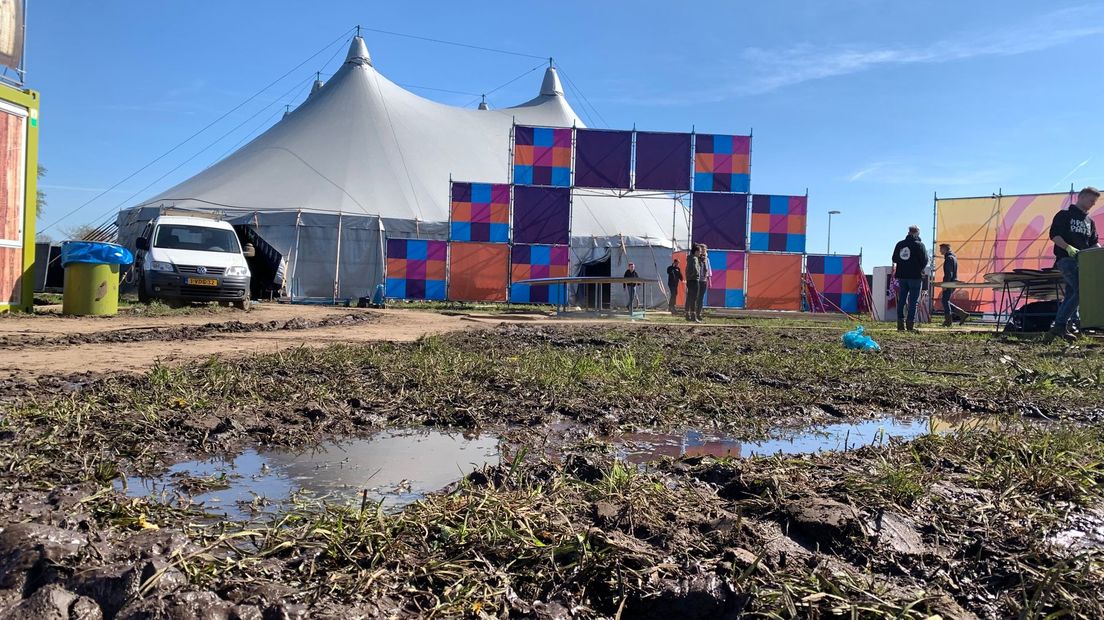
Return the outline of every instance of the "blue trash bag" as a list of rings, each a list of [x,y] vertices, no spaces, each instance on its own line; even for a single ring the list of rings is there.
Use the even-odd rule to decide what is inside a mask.
[[[134,262],[133,254],[126,248],[116,244],[86,241],[64,241],[61,246],[61,261],[62,267],[72,263],[111,264],[128,265]]]
[[[383,306],[385,302],[385,287],[383,283],[379,283],[375,289],[373,296],[371,300],[372,304],[379,307]]]
[[[875,351],[880,351],[880,346],[870,337],[864,333],[864,328],[860,325],[853,330],[846,333],[842,336],[842,341],[845,348],[852,350]]]

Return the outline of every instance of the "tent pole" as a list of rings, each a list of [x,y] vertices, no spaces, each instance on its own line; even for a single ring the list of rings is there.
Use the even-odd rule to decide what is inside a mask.
[[[930,264],[931,266],[929,278],[929,317],[935,317],[934,290],[934,286],[935,274],[934,267],[937,248],[937,192],[933,192],[932,238],[930,258]]]
[[[340,285],[340,271],[341,249],[341,243],[343,223],[342,213],[339,212],[338,222],[336,251],[335,272],[333,284],[333,302],[336,306]]]
[[[381,283],[386,287],[386,253],[385,232],[382,217],[377,215],[377,223],[379,238],[379,265],[380,281],[377,281],[377,286]],[[387,297],[385,293],[384,299]],[[374,290],[373,295],[374,298]]]
[[[294,257],[291,268],[291,273],[289,276],[289,297],[293,303],[295,298],[295,293],[298,257],[299,255],[301,218],[302,211],[300,209],[297,213],[295,228]]]

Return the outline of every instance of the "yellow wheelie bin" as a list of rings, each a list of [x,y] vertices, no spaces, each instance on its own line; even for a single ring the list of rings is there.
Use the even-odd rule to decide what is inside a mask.
[[[1104,248],[1085,249],[1078,253],[1079,281],[1080,311],[1081,329],[1104,329]]]
[[[118,310],[119,288],[121,267],[133,263],[133,254],[126,248],[116,244],[85,241],[67,241],[62,244],[61,259],[64,270],[63,314],[83,316],[114,316]]]

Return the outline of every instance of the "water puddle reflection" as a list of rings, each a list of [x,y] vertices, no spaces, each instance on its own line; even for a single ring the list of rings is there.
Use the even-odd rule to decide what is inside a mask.
[[[504,453],[515,454],[516,448],[495,434],[462,434],[423,429],[381,432],[364,439],[329,442],[306,451],[272,450],[247,450],[232,459],[210,459],[179,463],[157,478],[128,478],[124,486],[130,496],[151,496],[182,506],[200,506],[208,513],[240,519],[268,511],[300,495],[345,503],[369,502],[391,512],[461,479],[472,470],[499,463]],[[736,458],[781,454],[794,455],[855,448],[896,438],[906,440],[935,432],[944,432],[960,428],[966,421],[935,418],[904,421],[889,417],[864,422],[832,425],[778,439],[748,442],[694,430],[678,433],[635,432],[597,439],[612,445],[619,457],[639,465],[664,457],[705,456]],[[563,446],[570,445],[586,429],[572,425],[554,425],[548,428],[545,455],[556,459]]]

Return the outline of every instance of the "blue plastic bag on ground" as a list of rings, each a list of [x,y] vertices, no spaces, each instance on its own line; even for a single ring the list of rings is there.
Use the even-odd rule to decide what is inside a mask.
[[[134,259],[133,254],[126,248],[120,245],[102,242],[80,241],[64,241],[61,246],[61,261],[62,267],[72,263],[110,264],[127,265],[133,263]]]
[[[842,336],[842,340],[844,347],[851,350],[880,351],[880,346],[870,337],[864,333],[864,328],[860,325],[853,330],[846,333]]]

